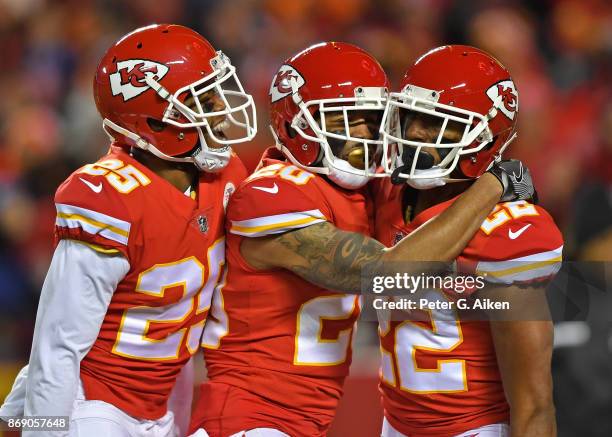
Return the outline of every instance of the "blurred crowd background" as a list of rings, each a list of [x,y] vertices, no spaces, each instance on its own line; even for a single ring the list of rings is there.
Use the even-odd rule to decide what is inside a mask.
[[[254,143],[236,148],[249,168],[253,168],[263,148],[272,143],[267,127],[267,97],[271,78],[284,59],[311,44],[325,39],[357,43],[378,58],[395,85],[408,65],[427,50],[445,43],[467,43],[489,51],[511,70],[520,95],[519,137],[506,155],[523,159],[532,170],[543,204],[554,216],[566,239],[565,259],[612,261],[612,107],[611,94],[612,15],[610,3],[604,0],[477,1],[457,0],[181,0],[163,1],[137,0],[0,0],[0,269],[0,400],[9,389],[15,372],[28,357],[39,291],[52,254],[52,233],[55,214],[52,198],[57,185],[75,168],[104,154],[108,144],[92,99],[91,84],[96,65],[106,48],[129,30],[155,22],[171,22],[191,26],[230,56],[246,89],[256,96],[260,132]],[[578,343],[556,349],[554,366],[561,435],[612,435],[612,339],[607,321]],[[593,421],[601,424],[585,433]]]

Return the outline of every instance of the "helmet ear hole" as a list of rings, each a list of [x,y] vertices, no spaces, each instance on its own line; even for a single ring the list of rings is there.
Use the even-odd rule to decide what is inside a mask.
[[[147,117],[147,123],[150,129],[155,132],[160,132],[164,130],[166,128],[167,124],[161,121],[149,117],[148,119]]]
[[[298,135],[297,131],[291,127],[291,125],[287,122],[285,122],[285,129],[289,138],[293,139],[294,138]]]

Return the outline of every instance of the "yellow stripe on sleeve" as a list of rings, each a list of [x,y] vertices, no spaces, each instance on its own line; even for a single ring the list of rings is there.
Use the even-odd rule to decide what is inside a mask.
[[[69,220],[73,220],[80,221],[87,223],[95,227],[103,229],[107,229],[119,235],[123,236],[127,238],[129,236],[129,232],[108,224],[97,221],[78,214],[69,214],[57,212],[57,217]]]
[[[251,234],[280,229],[286,228],[290,228],[302,225],[307,225],[316,222],[320,222],[325,220],[315,217],[306,217],[304,218],[290,221],[258,226],[249,227],[245,226],[237,226],[233,225],[230,227],[230,231],[238,233],[246,233]]]
[[[477,270],[476,274],[480,275],[484,275],[498,277],[502,277],[522,272],[536,269],[551,265],[558,263],[562,261],[562,256],[560,256],[552,259],[528,264],[497,271],[485,271]]]
[[[110,255],[121,254],[123,253],[120,250],[112,248],[107,248],[94,244],[80,240],[74,239],[66,239],[72,241],[73,241],[77,243],[85,245],[89,247],[97,252]]]

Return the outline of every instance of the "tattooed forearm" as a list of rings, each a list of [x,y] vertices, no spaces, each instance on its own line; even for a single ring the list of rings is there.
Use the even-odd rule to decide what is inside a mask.
[[[359,293],[366,282],[371,280],[373,275],[392,275],[399,271],[409,274],[420,274],[424,272],[443,271],[448,267],[445,263],[419,262],[423,259],[431,259],[427,254],[427,241],[414,242],[409,236],[391,249],[387,249],[380,243],[374,239],[358,233],[342,231],[329,222],[325,222],[270,237],[244,239],[241,245],[242,256],[251,266],[259,270],[282,268],[292,271],[304,279],[327,289],[343,292]]]
[[[359,292],[362,288],[361,280],[363,271],[377,271],[381,269],[384,246],[376,240],[357,233],[342,231],[326,222],[283,234],[275,239],[280,244],[289,252],[296,255],[287,258],[283,267],[292,271],[308,281],[329,289],[350,292]]]
[[[298,255],[291,264],[285,267],[307,280],[323,287],[341,291],[358,292],[361,288],[361,277],[363,269],[376,270],[381,263],[384,246],[375,240],[361,234],[343,231],[339,230],[329,223],[323,223],[285,234],[279,238],[279,243],[289,250]]]

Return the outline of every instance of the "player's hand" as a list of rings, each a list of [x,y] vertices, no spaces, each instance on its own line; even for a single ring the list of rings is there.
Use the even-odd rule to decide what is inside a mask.
[[[514,159],[500,161],[494,162],[488,171],[496,177],[502,185],[503,191],[500,201],[531,200],[537,204],[537,193],[535,189],[529,169],[523,165],[521,161]]]

